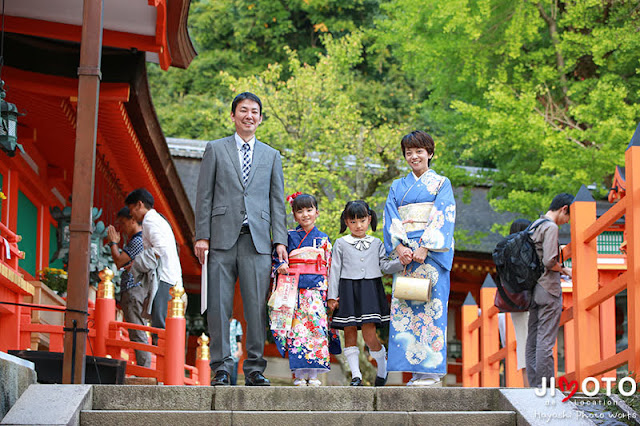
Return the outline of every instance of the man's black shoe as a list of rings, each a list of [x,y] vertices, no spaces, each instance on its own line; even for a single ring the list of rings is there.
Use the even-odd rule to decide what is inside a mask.
[[[256,371],[249,373],[249,374],[245,379],[245,385],[248,386],[270,386],[270,381],[266,378],[263,375],[263,374],[257,371]]]
[[[230,385],[230,377],[229,373],[223,370],[218,370],[220,371],[217,371],[211,383],[211,386],[226,386]]]
[[[355,377],[351,379],[350,386],[363,386],[362,381],[363,380],[359,377]]]
[[[379,387],[385,386],[388,378],[388,373],[387,376],[384,378],[383,378],[376,376],[374,386]]]

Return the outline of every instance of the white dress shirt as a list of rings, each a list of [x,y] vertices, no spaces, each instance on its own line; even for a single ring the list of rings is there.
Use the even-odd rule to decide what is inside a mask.
[[[255,136],[250,140],[246,142],[236,133],[234,133],[234,137],[236,142],[239,161],[240,166],[242,170],[242,167],[244,154],[242,150],[242,146],[246,143],[248,143],[250,148],[249,151],[250,165],[252,162],[252,158],[254,150],[255,142]]]
[[[161,270],[159,276],[160,280],[172,285],[178,284],[182,285],[182,276],[181,267],[177,251],[176,241],[170,225],[155,209],[151,209],[145,214],[142,224],[142,232],[143,244],[145,249],[153,247],[158,250],[161,263]]]

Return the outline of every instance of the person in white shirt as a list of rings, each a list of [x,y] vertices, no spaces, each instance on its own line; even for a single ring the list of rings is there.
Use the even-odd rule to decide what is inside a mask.
[[[167,220],[154,209],[154,198],[145,188],[137,188],[126,197],[125,202],[133,218],[142,224],[142,234],[144,249],[154,249],[158,260],[158,269],[157,273],[159,281],[157,291],[152,296],[151,327],[164,328],[167,314],[167,305],[171,297],[168,291],[175,285],[182,285],[182,273],[178,255],[176,241],[171,226]]]

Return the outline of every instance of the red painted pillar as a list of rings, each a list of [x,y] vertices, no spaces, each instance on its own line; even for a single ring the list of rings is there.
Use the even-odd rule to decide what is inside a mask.
[[[115,320],[116,305],[114,297],[114,285],[111,280],[114,275],[112,271],[107,268],[99,273],[101,280],[98,288],[98,292],[96,300],[95,317],[95,324],[96,336],[94,350],[94,356],[105,357],[107,354],[106,340],[109,336],[109,326],[111,322]]]
[[[628,342],[629,359],[628,366],[630,372],[634,372],[636,378],[640,377],[640,252],[638,242],[640,245],[640,124],[633,136],[625,154],[625,174],[627,185],[626,190],[627,206],[625,214],[626,239],[628,243],[627,250],[627,281]]]
[[[497,288],[495,283],[489,274],[487,276],[480,291],[481,327],[480,351],[482,366],[482,376],[481,383],[482,387],[500,387],[499,362],[489,363],[489,357],[499,351],[499,320],[497,314],[490,315],[490,312],[494,306],[495,295]]]
[[[170,292],[173,299],[168,302],[168,313],[166,321],[165,336],[166,336],[164,374],[164,385],[184,385],[185,344],[186,336],[186,321],[184,317],[184,303],[181,299],[185,289],[180,286],[173,286]]]
[[[461,309],[462,311],[461,315],[462,321],[461,333],[462,349],[462,385],[465,387],[480,387],[479,373],[472,374],[470,370],[479,363],[479,335],[477,327],[472,331],[468,329],[471,323],[478,319],[478,307],[471,293],[468,293]]]
[[[583,185],[576,196],[575,200],[570,209],[571,225],[573,287],[574,299],[574,329],[575,333],[576,377],[579,383],[588,376],[587,371],[588,367],[593,365],[600,361],[600,341],[599,308],[587,310],[586,298],[598,290],[598,279],[596,237],[585,243],[585,230],[596,221],[596,203],[587,188]]]
[[[198,370],[198,379],[199,385],[204,386],[209,386],[211,382],[210,353],[209,342],[210,342],[210,338],[203,333],[198,339],[198,346],[196,354],[196,366]]]

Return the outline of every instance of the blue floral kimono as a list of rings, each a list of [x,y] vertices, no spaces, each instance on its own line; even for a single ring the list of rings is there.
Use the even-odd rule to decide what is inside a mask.
[[[429,303],[392,298],[388,359],[388,370],[445,375],[447,368],[446,341],[447,311],[450,286],[450,271],[453,263],[454,247],[455,201],[451,184],[448,178],[439,175],[431,169],[418,178],[412,173],[393,182],[386,202],[384,224],[384,241],[387,254],[396,255],[394,249],[401,243],[415,251],[419,247],[428,248],[428,255],[424,264],[413,262],[406,266],[406,276],[422,278],[429,277],[435,282]]]
[[[293,316],[292,328],[284,335],[279,335],[278,331],[273,331],[276,344],[283,358],[288,351],[291,370],[302,369],[316,369],[319,373],[328,371],[330,367],[329,353],[339,353],[339,341],[334,330],[329,330],[328,323],[326,302],[327,290],[327,275],[315,274],[300,274],[298,282],[298,301]],[[296,249],[306,247],[314,247],[319,248],[328,242],[328,236],[315,227],[307,234],[299,225],[296,229],[288,231],[288,254]],[[282,265],[274,255],[274,270]],[[330,245],[328,245],[328,253],[330,253]],[[334,346],[337,342],[337,352]]]

